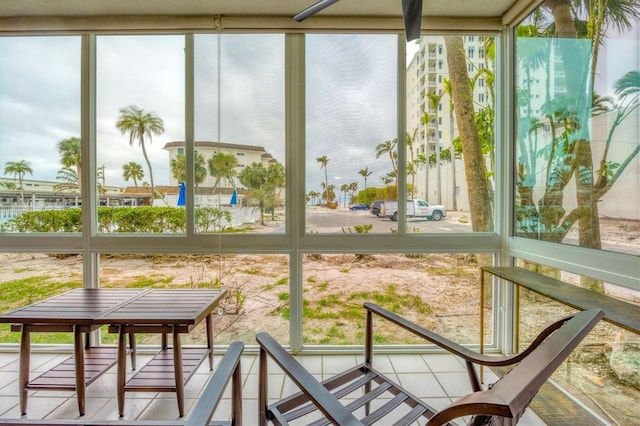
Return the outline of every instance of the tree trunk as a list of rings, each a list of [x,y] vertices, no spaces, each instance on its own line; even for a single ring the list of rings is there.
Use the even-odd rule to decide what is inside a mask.
[[[464,53],[463,40],[461,36],[445,36],[445,43],[452,90],[452,94],[457,124],[462,144],[462,150],[468,189],[472,226],[473,232],[493,231],[493,215],[491,206],[490,193],[487,180],[486,162],[482,152],[480,139],[474,118],[473,99],[467,69],[467,61]]]

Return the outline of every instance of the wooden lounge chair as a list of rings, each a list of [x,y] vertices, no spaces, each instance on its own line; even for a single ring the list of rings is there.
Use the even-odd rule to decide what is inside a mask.
[[[260,346],[259,396],[260,424],[265,425],[269,422],[278,425],[286,425],[290,422],[318,425],[334,424],[342,426],[370,424],[391,425],[411,425],[420,420],[428,425],[441,425],[465,415],[470,425],[511,425],[517,422],[538,390],[557,368],[585,337],[603,316],[603,312],[598,309],[580,312],[557,321],[547,327],[524,352],[510,356],[497,356],[481,355],[402,318],[371,303],[365,303],[366,323],[365,357],[363,363],[320,383],[267,333],[258,333],[256,338]],[[431,342],[464,359],[473,391],[439,412],[372,368],[373,313]],[[267,400],[268,374],[267,367],[268,357],[272,358],[302,391],[270,405]],[[489,366],[515,366],[487,390],[482,389],[474,364]]]
[[[157,420],[104,420],[82,419],[67,420],[61,419],[0,419],[0,425],[11,424],[27,426],[62,425],[76,425],[99,426],[115,425],[120,426],[199,426],[212,425],[237,426],[242,425],[242,382],[240,360],[244,347],[242,342],[238,341],[232,343],[216,368],[211,378],[187,419],[161,421]],[[231,421],[217,421],[212,418],[226,388],[230,382],[232,386],[231,401]]]

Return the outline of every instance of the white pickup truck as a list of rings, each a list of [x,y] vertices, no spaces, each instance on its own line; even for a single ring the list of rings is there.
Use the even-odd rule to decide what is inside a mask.
[[[446,211],[444,206],[440,205],[433,205],[423,200],[417,199],[407,201],[406,213],[407,217],[424,217],[430,220],[440,221],[446,215]],[[393,221],[397,221],[398,215],[398,201],[393,201],[385,200],[381,207],[379,216],[388,217]]]

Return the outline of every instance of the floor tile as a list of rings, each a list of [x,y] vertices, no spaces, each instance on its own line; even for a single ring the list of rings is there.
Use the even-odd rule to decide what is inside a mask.
[[[445,407],[452,400],[468,391],[468,380],[463,364],[453,356],[443,355],[405,354],[374,354],[374,368],[392,378],[411,392],[437,409]],[[179,418],[175,392],[126,392],[124,419],[169,420]],[[77,419],[79,414],[75,392],[65,391],[41,390],[29,392],[28,409],[28,418]],[[119,420],[116,393],[116,369],[112,368],[87,388],[86,419]],[[18,390],[17,352],[0,353],[0,418],[20,418]],[[258,383],[259,363],[257,354],[251,353],[241,357],[243,392],[243,424],[253,425],[258,423]],[[363,362],[363,355],[341,355],[296,355],[296,359],[318,380],[325,379]],[[298,391],[297,385],[270,359],[268,399],[272,402]],[[189,414],[212,375],[205,360],[185,386],[185,415]],[[34,377],[69,356],[62,353],[34,353],[31,364]],[[231,413],[231,386],[227,386],[214,417],[219,420],[229,420]],[[521,421],[524,426],[538,426],[543,424],[534,413],[527,412]],[[137,359],[139,368],[151,359],[151,354],[140,352]],[[484,369],[485,382],[493,382],[497,378],[490,370]],[[221,354],[214,357],[214,368],[220,363]],[[344,399],[354,399],[357,395],[351,394]],[[128,377],[133,373],[129,368],[126,373]]]

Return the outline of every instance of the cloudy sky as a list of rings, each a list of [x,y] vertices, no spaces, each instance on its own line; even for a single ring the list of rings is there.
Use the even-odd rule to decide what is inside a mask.
[[[392,169],[389,158],[375,158],[375,146],[396,135],[396,113],[395,36],[320,35],[307,35],[306,164],[306,191],[319,191],[325,175],[316,159],[327,155],[329,183],[338,187],[356,181],[362,190],[364,183],[358,171],[367,167],[372,173],[368,180],[368,186],[379,186],[384,175]],[[32,164],[34,179],[53,180],[61,167],[56,145],[59,140],[80,135],[80,37],[0,37],[0,166],[9,161],[27,160]],[[184,36],[165,35],[161,36],[98,36],[97,41],[97,163],[105,166],[107,185],[127,185],[122,176],[122,165],[133,160],[143,165],[148,176],[140,148],[115,128],[119,109],[133,104],[156,113],[164,120],[165,132],[146,144],[157,185],[167,184],[169,180],[168,153],[162,149],[167,142],[184,140]],[[217,34],[196,36],[196,139],[262,146],[278,160],[284,163],[284,37],[280,35],[223,35],[219,54]],[[637,33],[609,40],[600,62],[599,83],[606,88],[627,71],[638,68]],[[409,45],[409,59],[416,48]]]
[[[367,185],[378,185],[391,166],[388,158],[375,159],[375,146],[396,136],[396,115],[395,36],[360,37],[353,35],[309,35],[307,49],[307,190],[319,191],[325,175],[315,158],[327,155],[329,180],[338,188],[345,183],[357,182],[362,189],[365,183],[357,171],[366,167],[372,172]],[[34,179],[54,180],[61,166],[56,146],[59,140],[80,135],[80,37],[25,37],[0,39],[0,162],[26,160],[32,164]],[[130,146],[128,138],[115,127],[120,108],[132,105],[157,113],[164,121],[165,132],[146,144],[157,185],[169,183],[168,152],[162,149],[167,142],[184,140],[184,36],[98,36],[97,41],[97,164],[105,166],[107,185],[127,185],[122,176],[122,165],[132,160],[143,164],[147,178],[148,171],[137,142]],[[278,160],[284,163],[284,37],[280,35],[224,35],[218,57],[218,37],[214,34],[196,36],[196,47],[196,139],[262,146]]]

